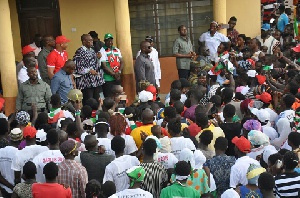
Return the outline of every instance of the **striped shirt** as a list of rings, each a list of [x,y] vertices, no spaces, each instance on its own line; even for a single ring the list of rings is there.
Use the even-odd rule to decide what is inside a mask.
[[[275,177],[275,186],[274,191],[276,195],[276,197],[293,197],[297,198],[299,197],[298,194],[300,190],[300,174],[296,172],[292,172],[294,173],[286,173]]]
[[[141,163],[141,165],[145,170],[146,173],[145,176],[143,183],[141,184],[141,188],[151,193],[152,194],[154,198],[158,198],[160,197],[160,193],[163,187],[163,183],[165,183],[168,179],[168,175],[166,170],[165,170],[164,166],[157,162],[154,162],[150,163]]]
[[[79,163],[74,160],[72,160],[66,159],[58,165],[59,171],[57,179],[58,183],[63,184],[69,185],[72,191],[72,194],[73,198],[84,198],[86,197],[85,193],[85,189],[86,185],[88,182],[88,177],[86,169]]]

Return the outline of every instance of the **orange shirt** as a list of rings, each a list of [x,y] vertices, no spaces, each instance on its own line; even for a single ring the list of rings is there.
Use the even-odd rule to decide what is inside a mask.
[[[32,194],[34,198],[51,198],[55,197],[64,198],[72,198],[72,194],[71,189],[70,187],[66,188],[62,185],[57,183],[34,183],[32,186]]]

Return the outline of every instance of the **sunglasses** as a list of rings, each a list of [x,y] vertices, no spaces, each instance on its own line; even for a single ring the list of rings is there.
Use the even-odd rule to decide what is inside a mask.
[[[148,49],[151,49],[151,46],[148,46]]]

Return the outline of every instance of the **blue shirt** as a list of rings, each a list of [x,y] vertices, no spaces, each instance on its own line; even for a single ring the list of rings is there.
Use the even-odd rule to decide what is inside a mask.
[[[62,104],[67,102],[68,100],[67,95],[69,92],[69,91],[73,89],[73,85],[72,81],[71,76],[66,73],[63,69],[60,69],[53,77],[53,78],[51,81],[51,90],[52,94],[59,94],[61,98],[61,102]]]
[[[282,13],[278,19],[277,25],[277,29],[278,28],[280,32],[283,32],[285,27],[289,22],[289,18],[288,18],[287,14],[283,13],[283,15]]]

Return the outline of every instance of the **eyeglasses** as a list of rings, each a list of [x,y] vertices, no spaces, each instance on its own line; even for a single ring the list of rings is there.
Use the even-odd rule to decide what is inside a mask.
[[[148,46],[148,49],[151,49],[151,46]]]

